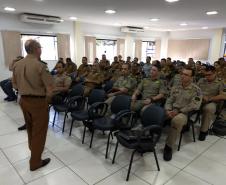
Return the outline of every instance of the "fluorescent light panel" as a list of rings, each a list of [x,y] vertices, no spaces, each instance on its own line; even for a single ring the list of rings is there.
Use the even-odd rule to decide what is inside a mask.
[[[4,10],[7,11],[11,11],[12,12],[16,10],[15,8],[11,7],[5,7]]]
[[[215,15],[219,13],[216,11],[209,11],[205,13],[208,15]]]
[[[70,20],[77,20],[77,17],[70,17]]]
[[[180,0],[164,0],[167,2],[171,3],[178,2]]]
[[[114,10],[108,9],[110,10],[105,10],[105,13],[108,14],[115,14],[117,12]]]
[[[159,18],[154,18],[150,19],[150,21],[155,22],[159,21]]]

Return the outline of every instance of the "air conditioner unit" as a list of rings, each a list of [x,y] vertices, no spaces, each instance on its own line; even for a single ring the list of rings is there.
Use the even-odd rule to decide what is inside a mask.
[[[130,33],[137,33],[144,32],[144,28],[140,27],[126,26],[122,27],[121,28],[121,32]]]
[[[39,14],[24,13],[20,15],[20,20],[23,22],[31,23],[46,24],[57,24],[62,22],[61,18],[56,16],[43,15]]]

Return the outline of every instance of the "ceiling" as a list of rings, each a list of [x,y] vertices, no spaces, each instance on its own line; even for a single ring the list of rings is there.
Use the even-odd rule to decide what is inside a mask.
[[[149,27],[145,29],[164,31],[199,29],[203,27],[214,28],[219,28],[226,27],[226,13],[225,9],[226,5],[226,0],[180,0],[179,2],[171,3],[165,2],[165,0],[139,0],[135,1],[131,0],[0,0],[0,11],[5,12],[3,8],[7,6],[16,8],[15,14],[26,12],[32,13],[45,14],[55,16],[59,16],[65,20],[69,20],[69,16],[76,16],[78,21],[106,25],[114,25],[119,24],[122,26],[134,26]],[[210,16],[206,15],[206,11],[218,10],[219,14]],[[104,11],[108,9],[112,9],[118,11],[113,15],[107,15]],[[151,22],[149,18],[159,18],[159,22]],[[187,23],[187,26],[180,26],[181,23]]]

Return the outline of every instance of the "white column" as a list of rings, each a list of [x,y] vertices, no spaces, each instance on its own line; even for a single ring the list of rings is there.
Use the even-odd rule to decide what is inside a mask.
[[[74,38],[75,58],[76,64],[79,66],[82,62],[82,57],[85,56],[84,39],[83,32],[82,34],[81,27],[81,23],[79,21],[75,21],[77,22],[74,22]]]
[[[134,56],[133,45],[134,47],[134,40],[132,36],[132,34],[128,33],[127,32],[125,39],[125,52],[126,50],[125,55],[125,60],[127,56],[130,56],[132,60]]]
[[[168,47],[169,33],[171,32],[166,32],[165,34],[161,39],[161,47],[160,58],[166,58],[171,56],[168,56]]]
[[[210,44],[209,55],[209,63],[213,64],[214,62],[215,61],[219,59],[217,58],[221,57],[220,55],[221,51],[221,47],[223,34],[223,29],[216,29],[215,33],[211,40]]]

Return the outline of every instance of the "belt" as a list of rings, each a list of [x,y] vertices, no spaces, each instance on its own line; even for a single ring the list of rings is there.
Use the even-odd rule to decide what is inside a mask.
[[[46,96],[42,96],[32,95],[21,95],[21,97],[25,97],[34,98],[46,98]]]

